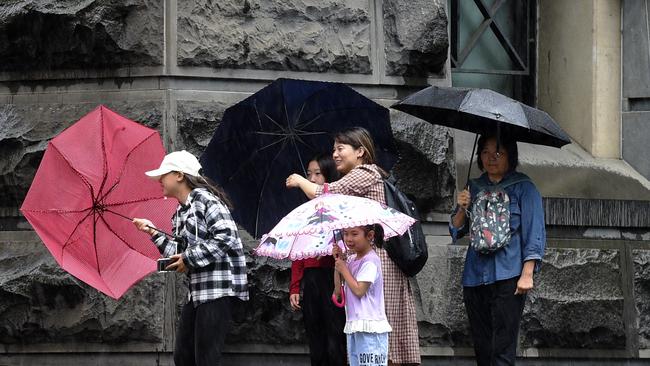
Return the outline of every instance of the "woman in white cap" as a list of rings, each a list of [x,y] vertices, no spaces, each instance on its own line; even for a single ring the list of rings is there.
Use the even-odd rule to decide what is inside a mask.
[[[158,169],[145,173],[151,177],[160,181],[165,197],[176,198],[180,204],[172,218],[173,229],[176,239],[168,237],[154,230],[152,221],[137,218],[132,220],[139,230],[149,233],[162,255],[171,259],[171,263],[165,269],[187,274],[189,278],[189,302],[184,305],[176,333],[176,342],[174,350],[174,361],[176,365],[219,365],[223,343],[230,326],[232,310],[236,299],[248,300],[246,260],[236,225],[229,211],[230,203],[224,192],[214,183],[200,174],[201,166],[195,156],[186,151],[178,151],[166,155]]]

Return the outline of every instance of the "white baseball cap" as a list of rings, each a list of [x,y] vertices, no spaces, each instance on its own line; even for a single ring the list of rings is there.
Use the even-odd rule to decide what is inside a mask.
[[[156,178],[173,171],[185,173],[194,176],[199,176],[199,172],[202,167],[197,158],[192,154],[184,150],[170,153],[165,156],[159,168],[154,170],[145,172],[147,176]]]

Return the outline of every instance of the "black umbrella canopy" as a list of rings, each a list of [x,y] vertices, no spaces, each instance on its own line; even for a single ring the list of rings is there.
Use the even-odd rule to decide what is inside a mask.
[[[388,109],[361,95],[345,84],[302,80],[279,79],[256,93],[226,110],[219,126],[201,158],[205,174],[222,186],[234,203],[233,218],[251,234],[258,237],[268,232],[290,211],[307,200],[301,190],[288,190],[285,185],[286,178],[293,173],[304,173],[307,162],[318,153],[327,153],[333,150],[333,135],[344,129],[357,126],[366,128],[371,134],[375,143],[380,167],[390,170],[397,159],[397,150],[391,131]]]
[[[501,131],[513,137],[518,141],[555,147],[560,147],[570,143],[570,138],[546,112],[531,107],[488,89],[476,89],[432,86],[411,95],[391,107],[432,123],[484,135]]]

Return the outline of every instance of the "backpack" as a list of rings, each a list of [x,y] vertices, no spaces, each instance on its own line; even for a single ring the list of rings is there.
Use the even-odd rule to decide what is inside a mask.
[[[506,188],[515,184],[531,180],[522,173],[521,177],[516,178],[503,184],[497,184],[493,186],[488,186],[481,183],[478,179],[473,181],[474,185],[479,188],[479,192],[474,200],[471,211],[470,240],[470,245],[473,249],[482,254],[487,254],[492,253],[508,245],[510,241],[512,234],[510,227],[510,198],[505,189]]]
[[[424,266],[428,258],[428,251],[424,233],[423,232],[418,211],[412,201],[402,192],[396,186],[396,180],[392,175],[383,180],[384,184],[385,197],[387,206],[412,217],[417,220],[403,235],[391,238],[387,240],[384,247],[390,257],[400,269],[405,274],[410,277],[416,275]]]

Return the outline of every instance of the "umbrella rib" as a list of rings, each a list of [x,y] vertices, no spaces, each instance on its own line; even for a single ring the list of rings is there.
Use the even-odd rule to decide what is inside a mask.
[[[255,237],[258,237],[257,231],[258,229],[259,220],[261,203],[264,190],[272,171],[271,167],[272,167],[282,151],[282,149],[280,149],[273,159],[272,159],[270,165],[269,163],[269,168],[266,174],[266,176],[262,184],[260,191],[258,195],[258,203],[256,212],[255,227],[255,234],[254,232]]]
[[[314,146],[310,145],[304,141],[301,137],[297,135],[296,138],[297,140],[308,148],[311,149],[313,149],[313,147]],[[297,150],[297,147],[296,148]],[[303,166],[304,168],[304,165]]]
[[[331,111],[326,111],[322,113],[321,113],[312,119],[301,124],[297,123],[296,126],[297,128],[301,128],[301,129],[309,126],[324,115],[326,112],[330,112]],[[334,111],[336,110],[331,110]]]
[[[340,108],[322,111],[321,113],[312,119],[303,123],[304,124],[297,124],[297,127],[302,128],[307,127],[314,123],[317,119],[321,118],[324,115],[328,113],[343,111],[355,111],[366,110],[377,109],[379,108],[369,107],[346,107],[344,108]]]
[[[92,199],[94,196],[94,189],[92,185],[84,176],[77,171],[67,159],[60,151],[55,145],[50,142],[50,145],[57,154],[65,161],[68,166],[82,181],[87,187],[90,191],[91,197]]]
[[[79,227],[89,216],[93,214],[94,211],[91,211],[85,216],[78,222],[73,230],[66,240],[62,247],[62,253],[69,244],[72,237],[76,232]]]
[[[251,154],[250,158],[241,164],[240,165],[238,169],[232,174],[230,176],[229,180],[230,180],[236,176],[249,164],[253,161],[254,161],[260,151],[268,148],[279,143],[285,142],[288,137],[285,136],[285,137],[281,139],[263,147],[259,149],[252,154]]]
[[[256,98],[253,102],[253,106],[256,113],[257,118],[258,120],[258,124],[260,129],[262,128],[262,124],[260,114],[259,116],[259,111],[257,107],[257,101]]]
[[[380,218],[380,222],[383,226],[384,225],[389,228],[392,232],[397,233],[399,232],[396,230],[384,220],[381,220]]]
[[[297,117],[296,118],[296,122],[297,120],[295,127],[297,128],[301,117],[306,105],[306,103],[304,100],[301,106],[300,110]],[[285,106],[286,108],[286,105]]]
[[[295,126],[297,124],[294,124],[294,126],[291,126],[291,121],[289,118],[288,111],[286,103],[286,99],[283,97],[283,99],[285,102],[284,101],[283,106],[285,113],[285,118],[287,122],[287,126],[289,130],[292,130]],[[283,91],[283,96],[284,96],[284,89]]]
[[[296,129],[295,131],[299,133],[300,136],[304,136],[321,135],[328,134],[328,132],[322,131],[316,132],[312,131],[312,132]]]
[[[101,149],[103,160],[103,178],[97,193],[97,197],[93,196],[93,201],[95,202],[100,200],[100,196],[107,181],[108,177],[108,166],[106,150],[104,138],[105,138],[104,131],[104,116],[102,112],[100,115],[100,129]]]
[[[42,210],[34,209],[24,209],[23,211],[27,212],[42,213],[80,213],[85,212],[92,209],[92,207],[88,207],[88,208],[77,210],[72,210],[52,209],[40,209]]]
[[[285,133],[269,132],[257,131],[252,132],[259,135],[263,135],[280,136],[284,136],[288,135]]]
[[[296,151],[300,165],[303,171],[304,175],[306,175],[305,169],[305,165],[297,145],[295,139],[292,139],[291,141],[293,146]],[[302,140],[298,139],[303,143]]]
[[[97,215],[96,211],[93,211],[93,241],[94,251],[96,262],[97,270],[99,275],[101,276],[101,271],[98,256],[96,236],[97,228]]]
[[[124,173],[127,163],[131,157],[133,152],[156,134],[153,130],[150,135],[143,139],[130,150],[125,159],[124,163],[116,180],[115,184],[112,185],[111,188],[106,191],[106,193],[102,194],[98,201],[103,201],[118,185]]]
[[[110,207],[121,206],[136,203],[155,200],[164,199],[163,197],[147,197],[143,198],[131,200],[118,202],[111,203],[109,204],[105,204],[104,207]]]
[[[121,241],[128,247],[133,250],[139,253],[140,253],[123,238],[112,229],[104,218],[103,215],[99,215],[99,219],[105,224],[107,229],[112,233]]]
[[[275,121],[272,117],[265,113],[264,112],[265,117],[267,117],[275,126],[281,130],[285,130],[280,124]]]
[[[258,149],[258,151],[264,150],[279,143],[281,143],[287,140],[288,138],[288,136],[286,136],[270,144],[264,146]]]

